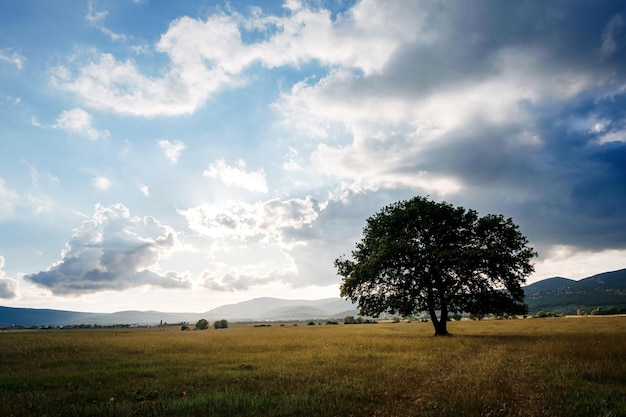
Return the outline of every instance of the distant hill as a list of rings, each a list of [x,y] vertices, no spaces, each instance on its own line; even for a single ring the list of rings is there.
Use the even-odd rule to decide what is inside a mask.
[[[9,327],[14,325],[27,327],[38,326],[46,326],[93,325],[106,326],[126,324],[149,325],[157,325],[162,322],[171,324],[185,322],[193,323],[202,318],[212,321],[224,319],[231,321],[268,321],[342,318],[346,315],[357,315],[356,306],[345,300],[338,298],[332,298],[317,300],[292,300],[264,297],[238,303],[221,306],[203,313],[171,313],[155,311],[124,311],[112,313],[90,313],[53,310],[0,307],[0,327]]]
[[[330,298],[318,300],[290,300],[267,297],[264,297],[238,303],[218,307],[205,313],[207,319],[212,320],[222,319],[244,321],[271,320],[275,321],[282,320],[296,320],[317,319],[336,318],[337,314],[349,311],[356,311],[356,306],[350,302],[339,298]]]
[[[531,314],[541,311],[547,311],[562,312],[568,314],[575,314],[578,309],[588,312],[597,307],[609,307],[626,308],[626,269],[614,271],[599,274],[577,281],[560,277],[547,279],[531,284],[524,288],[527,303]]]
[[[358,315],[357,306],[340,298],[330,298],[318,300],[290,300],[267,297],[262,297],[234,304],[224,305],[202,313],[172,313],[153,311],[125,311],[106,314],[43,309],[0,307],[0,327],[9,327],[13,325],[28,327],[36,326],[101,325],[129,324],[150,325],[157,325],[162,322],[171,324],[183,322],[194,323],[201,318],[211,321],[225,319],[231,321],[268,321],[340,319],[348,315]],[[597,307],[609,307],[626,308],[626,269],[594,275],[578,281],[561,277],[549,278],[524,287],[526,299],[531,314],[541,311],[561,312],[574,315],[578,309],[589,311]]]
[[[4,307],[0,306],[0,327],[8,327],[13,325],[24,326],[57,325],[66,323],[77,322],[91,316],[97,316],[97,313],[89,313],[47,309],[40,309],[20,308]]]
[[[551,291],[570,286],[577,282],[576,280],[560,277],[554,277],[539,281],[529,285],[524,288],[526,295],[538,293],[546,291]]]

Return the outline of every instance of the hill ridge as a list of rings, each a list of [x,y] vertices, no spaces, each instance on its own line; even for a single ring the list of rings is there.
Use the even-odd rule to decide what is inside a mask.
[[[223,305],[201,313],[171,313],[152,310],[128,310],[111,313],[100,313],[34,308],[4,307],[0,305],[0,327],[9,327],[13,325],[29,327],[50,325],[63,326],[75,324],[95,325],[135,324],[152,325],[163,323],[197,322],[201,317],[211,321],[225,319],[233,321],[293,320],[337,318],[357,314],[357,306],[339,297],[331,297],[314,300],[296,299],[284,299],[273,297],[259,297],[237,303]],[[526,295],[526,299],[531,315],[540,310],[575,314],[578,308],[587,311],[597,307],[626,307],[626,268],[601,273],[579,280],[561,277],[553,277],[538,281],[523,287]]]

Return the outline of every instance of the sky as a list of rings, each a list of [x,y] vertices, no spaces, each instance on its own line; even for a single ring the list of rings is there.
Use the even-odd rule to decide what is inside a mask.
[[[626,6],[623,1],[379,0],[192,1],[128,0],[0,2],[0,305],[96,312],[131,310],[202,312],[218,306],[266,296],[294,299],[338,298],[340,282],[332,261],[354,249],[368,218],[390,203],[419,196],[513,219],[538,254],[529,283],[555,276],[577,279],[626,267]]]

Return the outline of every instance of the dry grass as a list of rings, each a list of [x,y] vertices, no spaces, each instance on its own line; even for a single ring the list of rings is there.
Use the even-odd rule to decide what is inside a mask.
[[[0,337],[0,416],[122,416],[129,415],[162,416],[214,415],[219,416],[537,416],[626,416],[626,317],[563,318],[563,319],[455,322],[449,326],[454,338],[434,338],[430,323],[381,323],[373,325],[278,326],[255,328],[249,325],[235,325],[227,329],[185,332],[175,329],[36,331],[4,332]]]

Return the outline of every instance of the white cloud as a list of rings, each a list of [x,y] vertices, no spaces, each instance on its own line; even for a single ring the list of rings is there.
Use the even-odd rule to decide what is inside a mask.
[[[19,195],[14,191],[7,187],[5,182],[3,178],[0,178],[0,221],[8,218],[13,215],[15,205],[19,202]]]
[[[92,179],[92,185],[96,188],[104,191],[108,190],[111,186],[111,182],[108,178],[100,176]]]
[[[75,108],[70,110],[65,111],[57,118],[56,122],[52,127],[54,128],[66,130],[66,131],[84,136],[92,140],[96,140],[102,138],[107,138],[110,134],[108,130],[99,131],[92,127],[92,120],[91,115],[84,110],[79,108]],[[38,124],[34,118],[31,122],[37,126]]]
[[[46,270],[35,274],[27,275],[25,279],[49,289],[56,294],[83,294],[109,290],[121,290],[146,285],[164,288],[188,288],[190,284],[187,276],[171,271],[160,272],[159,262],[182,247],[175,230],[151,217],[141,217],[131,216],[129,210],[121,204],[105,207],[96,205],[93,215],[74,230],[71,241],[67,243],[61,255],[61,260],[53,264]]]
[[[245,171],[246,165],[244,160],[239,160],[236,166],[230,166],[225,163],[224,159],[219,159],[209,165],[204,172],[204,176],[207,177],[221,180],[225,185],[240,187],[250,191],[254,191],[262,193],[268,193],[268,188],[264,170],[252,171]]]
[[[24,62],[26,59],[24,56],[16,52],[6,49],[0,49],[0,60],[16,66],[18,69],[22,69]]]
[[[11,299],[17,297],[18,284],[16,280],[12,279],[6,277],[4,270],[5,260],[4,256],[0,255],[0,299]]]
[[[159,146],[163,151],[165,156],[172,164],[176,164],[183,150],[187,149],[185,145],[181,140],[174,140],[172,143],[168,140],[160,140],[157,142]]]
[[[244,268],[239,271],[228,272],[218,279],[210,272],[203,273],[203,286],[213,291],[227,292],[246,291],[251,289],[252,287],[265,286],[274,282],[284,282],[293,279],[297,274],[291,269],[274,270],[266,274],[262,275],[255,271],[258,269],[254,266],[251,268]]]
[[[90,1],[88,7],[88,12],[85,18],[88,23],[92,26],[96,28],[104,34],[110,37],[113,41],[123,40],[126,38],[125,35],[115,33],[103,24],[109,11],[94,11],[93,1]]]
[[[285,249],[304,242],[293,236],[289,236],[289,231],[303,228],[312,224],[317,218],[322,209],[318,203],[309,196],[305,199],[291,199],[287,200],[275,199],[250,204],[242,201],[228,201],[221,205],[205,205],[177,211],[186,218],[189,228],[206,236],[214,238],[241,240],[259,237],[266,243],[276,244]]]
[[[147,185],[141,184],[140,184],[139,188],[142,194],[147,197],[150,195],[149,188]]]
[[[379,72],[400,45],[421,35],[422,40],[429,38],[420,28],[424,18],[417,7],[403,8],[393,1],[364,1],[333,21],[329,10],[312,8],[308,6],[290,7],[291,12],[285,16],[266,16],[261,13],[254,13],[249,17],[219,13],[211,15],[205,20],[183,17],[174,20],[156,45],[157,50],[167,55],[170,61],[169,69],[161,78],[144,75],[133,60],[120,61],[111,54],[105,53],[91,59],[74,74],[66,67],[58,67],[53,77],[54,84],[78,95],[89,106],[140,116],[175,115],[192,113],[217,91],[246,83],[241,73],[252,64],[257,62],[266,67],[299,66],[313,60],[329,67],[342,66],[362,71],[366,74]],[[265,38],[253,43],[243,43],[243,32],[248,30],[267,34]],[[100,26],[106,14],[89,12],[91,21]]]

